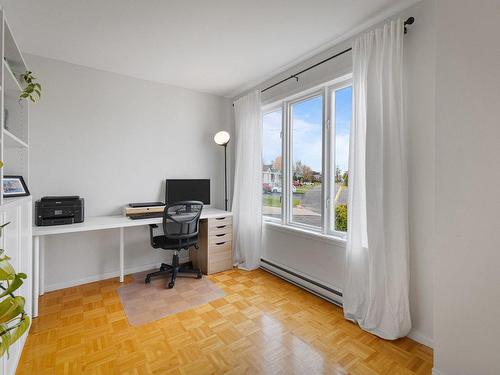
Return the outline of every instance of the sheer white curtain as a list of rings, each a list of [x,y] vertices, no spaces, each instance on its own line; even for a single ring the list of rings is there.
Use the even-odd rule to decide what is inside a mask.
[[[247,269],[255,269],[259,267],[261,250],[262,222],[261,210],[262,206],[262,186],[261,175],[262,153],[262,125],[260,91],[257,90],[239,99],[234,103],[235,119],[236,154],[234,191],[232,207],[233,215],[234,246],[236,259],[240,268]]]
[[[353,45],[353,123],[351,129],[351,142],[349,166],[350,176],[349,180],[350,188],[348,220],[348,233],[345,280],[343,294],[344,313],[346,318],[357,322],[363,329],[386,339],[395,339],[407,335],[411,327],[409,308],[409,265],[407,203],[407,176],[406,147],[403,108],[403,21],[399,19],[367,33],[356,39]]]

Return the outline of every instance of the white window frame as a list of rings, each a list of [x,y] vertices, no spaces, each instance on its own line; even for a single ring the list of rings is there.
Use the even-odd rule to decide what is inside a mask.
[[[307,233],[316,236],[320,235],[328,239],[339,239],[344,242],[347,233],[335,230],[330,230],[329,225],[333,219],[329,205],[333,203],[334,193],[331,186],[334,177],[335,157],[335,144],[332,138],[335,134],[335,104],[333,97],[335,92],[352,85],[352,74],[348,74],[331,81],[327,82],[293,95],[263,106],[262,115],[276,111],[281,107],[282,117],[281,133],[282,147],[282,207],[280,219],[263,215],[263,221],[275,225],[281,225],[284,229]],[[292,218],[292,203],[293,199],[292,182],[292,137],[291,106],[296,103],[321,95],[323,100],[322,147],[322,222],[320,227],[294,222]]]
[[[348,79],[328,86],[327,88],[328,92],[328,99],[329,113],[327,121],[327,134],[326,139],[327,145],[326,149],[328,153],[327,157],[328,169],[328,176],[326,189],[328,189],[328,193],[325,198],[325,207],[328,217],[324,227],[325,233],[338,237],[345,238],[348,233],[333,229],[331,231],[328,225],[335,222],[335,217],[333,212],[333,218],[331,208],[334,204],[333,200],[336,192],[332,190],[331,184],[335,185],[334,180],[335,167],[336,163],[335,152],[336,120],[334,93],[347,87],[352,86],[352,77]]]
[[[286,174],[285,173],[285,167],[284,154],[285,150],[284,145],[285,147],[284,136],[284,127],[285,122],[283,110],[283,105],[278,103],[279,104],[273,103],[273,105],[263,107],[262,112],[262,118],[267,114],[271,113],[276,112],[281,108],[281,145],[282,167],[282,193],[281,218],[277,218],[263,215],[264,221],[279,223],[283,224],[283,220],[286,200],[285,199],[284,186]]]
[[[321,184],[321,226],[319,227],[314,226],[293,221],[293,194],[292,190],[293,160],[293,136],[292,121],[291,117],[292,113],[292,106],[295,104],[306,101],[313,98],[321,96],[322,100],[322,111],[323,115],[321,127],[322,125],[322,166],[321,166],[323,180],[324,178],[324,158],[325,146],[324,142],[325,134],[325,111],[326,93],[324,88],[320,89],[295,98],[293,100],[285,101],[287,114],[287,122],[284,123],[284,128],[286,129],[288,146],[283,154],[286,154],[287,164],[287,169],[288,177],[286,182],[288,194],[285,201],[288,207],[288,215],[286,216],[285,225],[299,228],[310,231],[321,232],[321,229],[324,225],[324,217],[325,211],[323,201],[324,203],[324,183]]]

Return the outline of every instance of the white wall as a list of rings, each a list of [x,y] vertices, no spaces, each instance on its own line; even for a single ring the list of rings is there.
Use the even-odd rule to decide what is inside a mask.
[[[43,96],[40,102],[31,106],[30,163],[30,188],[35,200],[44,195],[79,195],[85,198],[86,216],[113,214],[119,214],[123,205],[135,201],[163,200],[165,178],[210,178],[212,182],[212,201],[214,207],[223,207],[223,150],[212,141],[213,134],[220,129],[231,130],[231,109],[229,100],[219,97],[162,84],[145,81],[40,57],[27,55],[28,64],[43,85]],[[46,286],[58,287],[111,275],[118,271],[118,233],[114,230],[49,237],[46,241]],[[150,249],[146,227],[126,229],[125,267],[132,270],[150,264],[155,264],[165,259],[166,253]]]
[[[415,24],[411,26],[405,37],[404,52],[406,71],[406,110],[408,138],[409,219],[410,251],[410,306],[412,322],[412,330],[411,337],[427,345],[432,346],[433,332],[433,301],[434,239],[433,235],[435,226],[434,211],[435,197],[435,157],[434,152],[435,104],[435,36],[436,29],[434,12],[435,5],[433,0],[425,0],[406,12],[405,15],[415,17]]]
[[[314,238],[307,234],[295,233],[285,228],[278,229],[266,223],[263,230],[263,250],[262,257],[280,266],[284,266],[300,273],[315,281],[320,282],[324,285],[337,290],[342,290],[345,258],[345,246],[339,241],[334,242],[327,239],[322,239]]]
[[[410,299],[413,329],[410,336],[427,345],[432,346],[433,334],[433,251],[432,235],[434,226],[434,107],[435,36],[434,5],[433,0],[425,0],[404,11],[400,16],[404,18],[414,16],[416,20],[405,38],[405,59],[407,83],[406,104],[407,108],[409,148],[410,262],[411,272]],[[268,225],[264,226],[263,257],[300,272],[314,279],[318,279],[327,285],[342,289],[345,255],[345,247],[338,243],[330,243],[307,238],[290,232],[286,234]],[[351,71],[351,54],[348,53],[302,75],[298,83],[292,80],[264,94],[262,99],[267,103],[298,92]],[[284,78],[312,64],[347,48],[352,43],[348,40],[330,49],[263,83],[258,87],[263,88]]]
[[[436,245],[434,314],[435,318],[435,365],[436,373],[451,375],[473,374],[488,375],[500,374],[499,345],[500,329],[500,247],[499,243],[500,221],[500,49],[498,23],[500,4],[499,0],[437,0],[437,9],[436,130]]]

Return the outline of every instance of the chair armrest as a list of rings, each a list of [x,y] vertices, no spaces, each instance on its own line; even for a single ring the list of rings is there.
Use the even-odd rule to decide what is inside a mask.
[[[150,236],[150,242],[152,247],[155,247],[154,240],[154,233],[153,233],[155,228],[158,228],[158,225],[154,224],[150,224],[149,226]]]

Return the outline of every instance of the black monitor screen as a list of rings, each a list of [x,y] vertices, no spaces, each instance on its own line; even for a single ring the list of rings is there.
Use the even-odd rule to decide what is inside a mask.
[[[185,201],[194,200],[203,202],[203,204],[208,205],[210,204],[210,179],[166,179],[166,185],[165,200],[166,204],[169,204],[180,201]]]

